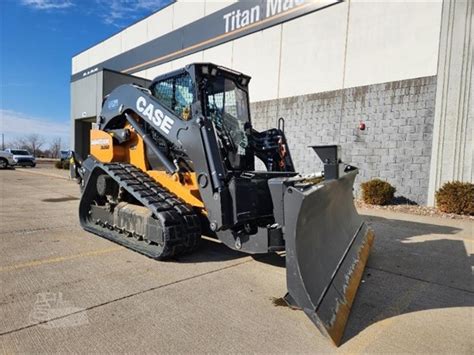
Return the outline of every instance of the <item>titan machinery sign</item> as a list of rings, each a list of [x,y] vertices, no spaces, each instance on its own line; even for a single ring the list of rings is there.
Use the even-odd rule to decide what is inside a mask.
[[[216,46],[232,40],[282,23],[341,2],[342,0],[259,0],[255,1],[240,1],[189,24],[139,46],[93,66],[72,76],[70,81],[75,81],[92,74],[104,68],[130,74],[135,73],[202,50]]]

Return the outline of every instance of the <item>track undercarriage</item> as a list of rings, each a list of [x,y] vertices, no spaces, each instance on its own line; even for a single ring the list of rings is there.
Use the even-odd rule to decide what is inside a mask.
[[[155,259],[165,259],[191,251],[196,248],[201,237],[201,233],[199,217],[192,208],[160,185],[139,169],[129,164],[114,163],[106,164],[96,162],[95,166],[83,192],[83,198],[80,204],[80,220],[84,229]]]

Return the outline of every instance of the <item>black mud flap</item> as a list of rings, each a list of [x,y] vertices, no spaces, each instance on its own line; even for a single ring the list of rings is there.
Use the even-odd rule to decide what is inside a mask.
[[[359,216],[354,206],[352,189],[357,170],[348,173],[338,179],[326,181],[320,184],[301,187],[296,186],[288,187],[284,193],[284,211],[286,254],[287,280],[288,293],[285,298],[289,304],[301,308],[324,335],[338,345],[341,341],[352,304],[363,274],[373,240],[373,233]]]

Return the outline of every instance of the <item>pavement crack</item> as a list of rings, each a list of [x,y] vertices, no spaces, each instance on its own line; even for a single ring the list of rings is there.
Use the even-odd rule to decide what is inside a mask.
[[[78,314],[82,313],[111,304],[153,291],[171,286],[185,282],[204,276],[219,272],[228,269],[239,266],[243,264],[248,263],[255,260],[251,259],[234,264],[188,277],[180,280],[178,280],[161,285],[153,287],[137,292],[132,293],[121,297],[104,302],[73,312],[46,320],[14,329],[6,331],[0,333],[0,337],[1,336],[12,334],[24,330],[28,329],[44,324],[69,317]]]
[[[379,271],[387,273],[398,276],[404,277],[413,280],[435,285],[455,290],[469,293],[470,294],[474,294],[474,291],[469,290],[457,287],[444,284],[433,281],[426,280],[412,276],[411,276],[401,273],[387,270],[371,266],[366,266],[366,269],[370,269]]]

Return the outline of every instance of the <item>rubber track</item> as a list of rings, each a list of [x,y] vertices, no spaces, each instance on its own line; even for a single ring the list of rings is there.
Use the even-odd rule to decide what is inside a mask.
[[[97,162],[96,166],[100,168],[111,177],[124,189],[138,201],[150,210],[161,223],[163,229],[164,247],[147,243],[143,241],[138,241],[132,238],[127,238],[123,233],[93,225],[93,221],[83,228],[127,247],[152,258],[162,260],[192,251],[197,247],[201,237],[200,219],[194,210],[174,194],[159,184],[148,175],[133,165],[120,163],[111,163],[105,164]]]

